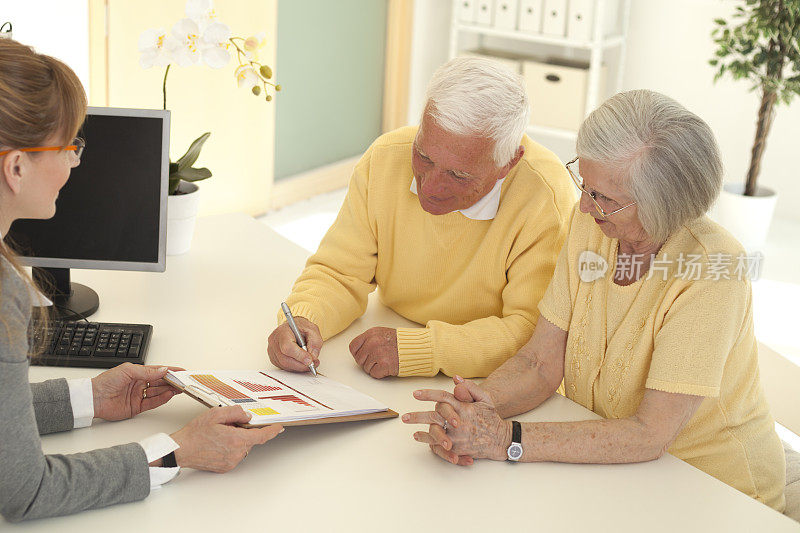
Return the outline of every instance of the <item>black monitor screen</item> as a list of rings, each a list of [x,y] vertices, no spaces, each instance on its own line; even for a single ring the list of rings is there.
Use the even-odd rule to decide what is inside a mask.
[[[162,167],[169,162],[164,162],[164,117],[122,116],[89,113],[79,135],[87,141],[80,165],[72,170],[69,180],[60,192],[56,204],[56,215],[50,220],[19,220],[12,224],[9,236],[21,256],[78,260],[70,267],[81,267],[80,261],[103,261],[129,263],[158,263],[162,197]],[[97,268],[116,268],[112,265],[88,265]],[[126,268],[123,264],[115,267]]]

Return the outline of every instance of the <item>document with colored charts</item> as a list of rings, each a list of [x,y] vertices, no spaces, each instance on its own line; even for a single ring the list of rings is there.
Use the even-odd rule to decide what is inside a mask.
[[[295,373],[279,370],[264,371],[169,371],[165,379],[188,395],[211,407],[238,405],[253,416],[249,425],[257,426],[278,423],[286,425],[300,425],[377,418],[390,418],[398,415],[375,399],[347,386],[319,374],[315,377],[309,373]]]

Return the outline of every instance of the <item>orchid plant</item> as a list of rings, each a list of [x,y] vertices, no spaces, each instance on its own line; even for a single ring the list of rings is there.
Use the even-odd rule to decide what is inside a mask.
[[[281,86],[272,82],[272,68],[258,61],[258,52],[266,43],[265,33],[261,33],[245,38],[232,36],[229,27],[217,20],[212,0],[187,0],[184,17],[174,25],[169,33],[162,28],[144,30],[139,39],[140,65],[144,68],[165,67],[162,89],[163,97],[163,109],[167,110],[167,81],[170,68],[174,65],[181,67],[203,64],[215,69],[223,68],[230,62],[232,50],[236,52],[236,57],[239,64],[234,73],[238,87],[248,88],[257,97],[264,93],[266,102],[273,98],[269,91],[281,91]],[[210,132],[206,132],[194,141],[184,155],[176,162],[170,162],[169,177],[169,195],[180,194],[178,188],[181,180],[193,182],[211,177],[210,169],[193,167]]]

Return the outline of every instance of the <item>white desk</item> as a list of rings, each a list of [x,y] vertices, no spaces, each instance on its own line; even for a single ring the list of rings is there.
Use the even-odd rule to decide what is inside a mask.
[[[2,531],[51,531],[83,533],[106,531],[152,532],[161,529],[186,532],[227,531],[499,531],[797,531],[800,527],[793,521],[669,455],[650,463],[623,465],[511,464],[481,460],[466,469],[445,463],[411,437],[416,428],[394,419],[287,429],[281,436],[253,451],[237,469],[224,475],[184,470],[179,477],[140,502],[14,526],[0,521]],[[100,295],[100,309],[94,320],[153,323],[155,329],[147,363],[171,363],[191,369],[255,368],[266,364],[267,336],[274,326],[279,303],[286,295],[309,254],[244,214],[200,218],[191,253],[168,259],[167,273],[74,271],[74,279],[92,286]],[[423,408],[410,394],[421,387],[451,388],[447,377],[373,380],[356,367],[346,346],[353,337],[372,325],[401,326],[409,323],[373,300],[366,315],[324,346],[321,356],[323,373],[379,399],[400,413]],[[46,453],[70,453],[137,440],[157,431],[173,432],[205,408],[185,397],[177,397],[165,406],[128,421],[96,424],[90,428],[43,437]],[[558,395],[519,420],[580,420],[597,416]],[[93,370],[37,367],[31,368],[31,380],[96,375]]]

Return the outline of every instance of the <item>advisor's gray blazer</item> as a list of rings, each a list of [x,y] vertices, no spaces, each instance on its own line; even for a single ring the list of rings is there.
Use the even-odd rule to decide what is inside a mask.
[[[39,435],[72,429],[74,422],[66,380],[60,379],[32,384],[28,383],[28,325],[31,313],[31,301],[27,285],[6,259],[0,259],[0,513],[6,520],[14,522],[35,518],[69,514],[87,509],[143,499],[149,494],[150,482],[146,456],[141,446],[134,443],[72,455],[43,455]]]

